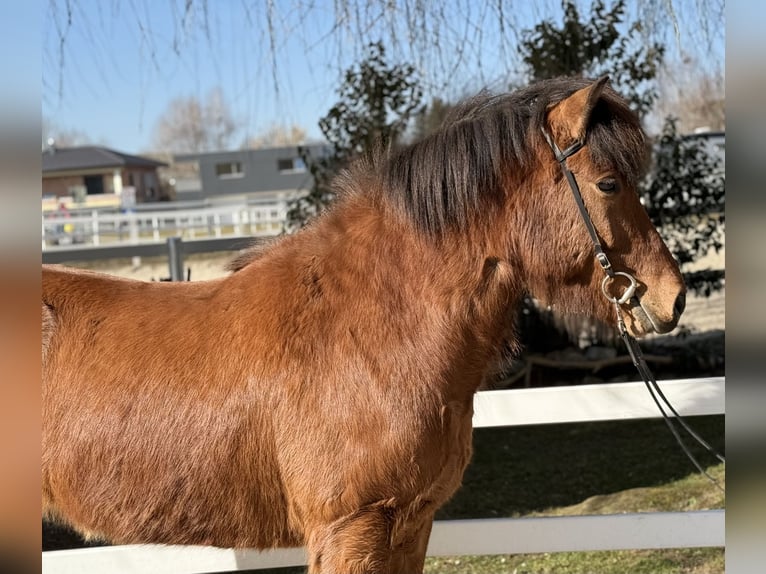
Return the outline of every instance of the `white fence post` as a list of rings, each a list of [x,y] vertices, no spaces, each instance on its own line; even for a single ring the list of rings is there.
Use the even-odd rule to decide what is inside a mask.
[[[97,210],[93,210],[91,216],[92,214],[92,222],[91,226],[92,242],[95,246],[100,244],[99,229],[99,221],[98,219],[99,215]]]
[[[131,211],[128,215],[129,215],[128,221],[129,225],[130,235],[130,242],[136,245],[139,241],[139,230],[137,217],[135,212]]]

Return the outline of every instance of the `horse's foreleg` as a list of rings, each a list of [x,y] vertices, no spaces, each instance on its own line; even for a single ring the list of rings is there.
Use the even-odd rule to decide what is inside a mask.
[[[391,550],[390,541],[391,519],[385,509],[380,507],[369,507],[313,531],[308,541],[309,561],[309,574],[388,574]]]
[[[389,569],[389,573],[410,573],[421,574],[423,571],[427,547],[433,523],[433,514],[425,516],[420,521],[410,521],[404,525],[400,535],[394,535],[394,548]]]
[[[337,573],[352,574],[422,574],[426,550],[433,519],[432,515],[404,523],[396,517],[396,511],[382,506],[371,506],[331,524],[314,529],[308,541],[309,561],[309,574],[333,574]]]

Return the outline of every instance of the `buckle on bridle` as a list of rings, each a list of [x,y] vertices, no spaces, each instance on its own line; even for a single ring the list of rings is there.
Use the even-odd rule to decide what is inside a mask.
[[[614,275],[608,275],[603,279],[601,287],[602,287],[602,291],[606,298],[612,303],[616,305],[621,305],[625,303],[634,296],[637,287],[637,283],[634,277],[628,273],[624,272],[614,272]],[[621,276],[625,277],[629,280],[630,284],[624,292],[619,298],[611,296],[607,290],[608,282],[617,276]]]
[[[611,264],[606,254],[602,251],[598,251],[595,256],[604,270],[611,269]]]
[[[584,141],[578,140],[561,152],[557,147],[554,151],[557,156],[557,160],[561,163],[581,149],[584,145]]]
[[[561,164],[563,164],[567,158],[571,156],[578,151],[584,146],[584,142],[581,140],[576,141],[571,145],[562,151],[555,142],[550,134],[543,128],[541,128],[542,133],[546,141],[551,148],[557,161]]]

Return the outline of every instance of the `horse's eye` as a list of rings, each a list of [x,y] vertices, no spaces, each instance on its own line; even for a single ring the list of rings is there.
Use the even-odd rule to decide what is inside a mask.
[[[597,184],[598,189],[605,193],[610,194],[615,193],[618,189],[618,185],[617,180],[610,178],[599,181]]]

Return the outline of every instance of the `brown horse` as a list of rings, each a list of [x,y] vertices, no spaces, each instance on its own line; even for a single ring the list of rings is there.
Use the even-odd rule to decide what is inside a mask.
[[[626,104],[603,80],[560,79],[542,82],[510,95],[480,95],[461,104],[439,131],[421,141],[354,166],[337,181],[338,201],[306,229],[238,258],[227,278],[197,283],[147,283],[55,267],[43,268],[43,421],[42,497],[45,515],[65,521],[82,532],[117,543],[161,543],[263,548],[306,545],[312,573],[421,573],[434,513],[458,488],[471,455],[473,396],[504,340],[514,342],[512,311],[525,293],[562,310],[614,321],[614,308],[601,293],[602,270],[593,257],[593,246],[543,129],[561,149],[578,140],[585,146],[568,160],[612,266],[637,278],[638,303],[623,305],[628,328],[636,336],[675,327],[685,289],[677,266],[643,209],[634,188],[646,165],[647,139]]]

